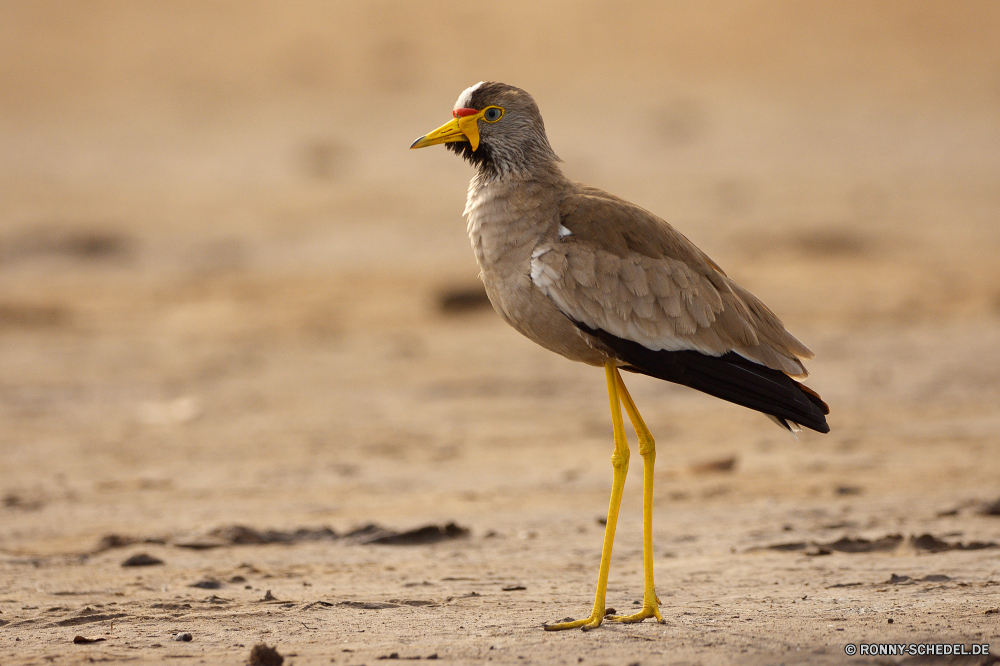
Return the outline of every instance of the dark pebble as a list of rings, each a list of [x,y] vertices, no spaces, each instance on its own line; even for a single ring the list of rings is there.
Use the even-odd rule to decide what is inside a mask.
[[[285,658],[276,650],[276,647],[268,647],[265,643],[261,643],[254,646],[251,651],[248,663],[252,666],[281,666]]]
[[[164,564],[164,561],[144,553],[140,553],[133,555],[121,563],[121,567],[130,567],[147,566],[160,565]]]

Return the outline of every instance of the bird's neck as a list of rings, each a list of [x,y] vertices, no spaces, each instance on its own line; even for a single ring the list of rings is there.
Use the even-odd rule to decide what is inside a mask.
[[[487,272],[502,265],[521,270],[520,259],[528,259],[541,238],[558,233],[558,203],[572,184],[553,163],[550,169],[535,172],[529,177],[508,176],[485,178],[479,173],[471,180],[465,211],[468,223],[468,233],[480,267]]]
[[[558,164],[561,160],[554,152],[543,133],[531,140],[510,144],[489,144],[483,140],[475,151],[468,142],[453,142],[446,144],[447,148],[462,157],[476,168],[477,172],[476,178],[484,182],[511,178],[525,180],[554,173],[561,175]]]

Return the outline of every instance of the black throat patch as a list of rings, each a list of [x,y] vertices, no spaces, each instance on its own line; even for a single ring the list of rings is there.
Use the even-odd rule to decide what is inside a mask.
[[[445,144],[446,148],[454,152],[462,157],[474,166],[482,174],[486,176],[491,177],[498,175],[498,171],[491,150],[485,143],[481,141],[477,150],[473,151],[471,144],[465,140],[461,142],[452,142]]]

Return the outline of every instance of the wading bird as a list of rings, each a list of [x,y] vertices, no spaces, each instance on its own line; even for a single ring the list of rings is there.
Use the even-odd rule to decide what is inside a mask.
[[[569,359],[605,368],[614,434],[613,482],[594,606],[589,618],[544,626],[548,630],[597,627],[605,620],[605,598],[614,534],[630,457],[620,409],[623,405],[636,431],[644,467],[643,492],[644,599],[638,614],[608,617],[614,622],[637,622],[652,617],[663,623],[654,586],[652,559],[652,499],[655,444],[619,374],[623,369],[687,386],[762,413],[784,428],[796,432],[801,426],[826,433],[829,408],[815,392],[791,378],[807,376],[801,360],[814,356],[759,299],[733,281],[710,258],[670,225],[642,208],[603,191],[571,181],[561,174],[536,103],[527,92],[503,83],[481,82],[460,93],[450,122],[413,142],[411,149],[443,143],[478,169],[470,184],[465,212],[470,237],[489,299],[502,319],[534,342]]]

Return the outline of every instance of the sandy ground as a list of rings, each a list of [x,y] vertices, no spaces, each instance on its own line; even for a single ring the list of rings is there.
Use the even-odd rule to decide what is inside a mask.
[[[447,663],[630,664],[925,663],[914,656],[846,657],[847,644],[988,643],[1000,655],[1000,507],[1000,410],[1000,9],[980,3],[655,3],[465,3],[7,3],[0,34],[0,663],[245,663],[255,643],[274,645],[291,663],[371,664],[380,659],[436,659]],[[626,197],[666,217],[773,308],[816,353],[809,382],[830,404],[832,433],[792,439],[757,414],[647,378],[626,378],[658,442],[653,555],[666,624],[608,625],[594,632],[543,633],[541,624],[589,612],[610,483],[611,435],[602,373],[534,348],[477,301],[476,270],[460,218],[469,170],[445,150],[406,151],[410,141],[445,121],[458,92],[481,79],[505,80],[534,93],[568,174]],[[624,612],[641,598],[640,458],[635,455],[623,506],[608,593],[608,604]],[[462,528],[410,545],[370,543],[374,537],[452,523]],[[455,291],[472,293],[470,308],[446,306]],[[160,564],[121,566],[141,553]]]

